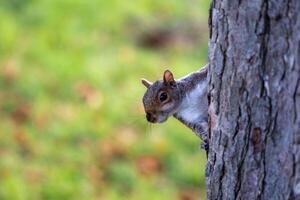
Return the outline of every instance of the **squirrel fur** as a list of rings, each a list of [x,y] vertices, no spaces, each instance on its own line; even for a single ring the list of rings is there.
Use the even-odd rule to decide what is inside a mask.
[[[143,98],[143,103],[147,120],[152,123],[161,123],[166,121],[168,117],[173,116],[195,132],[195,134],[203,140],[202,147],[207,150],[208,146],[207,140],[208,122],[208,111],[207,88],[208,83],[207,78],[207,65],[205,67],[182,78],[175,80],[171,71],[165,70],[162,80],[158,80],[153,83],[145,79],[142,79],[142,84],[146,86],[147,90]]]

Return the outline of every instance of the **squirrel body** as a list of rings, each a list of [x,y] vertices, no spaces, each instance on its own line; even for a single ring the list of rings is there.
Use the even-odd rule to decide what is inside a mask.
[[[203,140],[202,147],[207,149],[208,114],[207,87],[208,83],[207,78],[207,66],[201,69],[175,81],[172,73],[168,70],[164,71],[163,80],[158,80],[152,83],[142,78],[142,83],[148,88],[143,98],[143,103],[147,120],[152,123],[161,123],[166,121],[168,117],[173,116],[195,132],[195,134]]]

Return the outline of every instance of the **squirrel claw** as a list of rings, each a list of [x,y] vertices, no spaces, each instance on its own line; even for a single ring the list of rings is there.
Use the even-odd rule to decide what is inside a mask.
[[[203,150],[208,151],[209,147],[208,141],[206,140],[207,141],[202,141],[200,145],[201,149],[205,149]]]

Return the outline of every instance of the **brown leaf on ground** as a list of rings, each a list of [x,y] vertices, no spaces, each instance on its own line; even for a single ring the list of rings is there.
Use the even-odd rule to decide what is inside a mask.
[[[13,120],[18,124],[26,122],[29,119],[30,115],[30,107],[29,105],[25,103],[26,104],[19,105],[11,114]]]
[[[96,109],[100,107],[102,103],[102,94],[97,90],[90,84],[88,82],[80,81],[79,82],[75,84],[74,89],[75,93],[79,95],[79,97],[83,99],[86,104],[92,108]]]
[[[17,144],[21,147],[24,152],[27,152],[31,150],[31,147],[30,142],[25,131],[23,130],[17,130],[14,135],[14,138]]]
[[[100,155],[102,160],[107,161],[117,158],[122,158],[126,156],[127,152],[127,151],[124,146],[121,145],[114,140],[110,140],[106,139],[108,140],[102,140],[100,143]]]
[[[40,130],[42,130],[46,128],[49,122],[49,115],[46,113],[38,113],[35,117],[34,122]]]
[[[198,196],[195,191],[191,190],[184,190],[180,192],[179,195],[179,200],[194,200],[198,198],[197,196]]]
[[[82,81],[80,81],[75,84],[74,89],[76,93],[81,98],[85,101],[86,101],[93,92],[94,89],[92,87],[89,83]]]
[[[96,185],[97,188],[103,187],[105,183],[104,178],[104,177],[103,173],[101,169],[95,165],[92,165],[88,168],[87,172],[88,178],[92,181],[94,185]]]
[[[6,82],[11,82],[15,80],[18,74],[18,71],[16,67],[16,59],[11,59],[7,61],[4,65],[1,71],[0,72],[1,75]]]
[[[147,155],[140,157],[136,162],[136,166],[139,172],[143,175],[148,176],[153,175],[159,173],[162,169],[162,164],[160,160],[160,159],[155,156],[151,155]]]
[[[63,104],[58,104],[55,108],[54,110],[55,112],[56,117],[60,118],[67,121],[72,121],[78,114],[78,110],[77,112],[76,107],[65,103],[64,104],[62,103]]]

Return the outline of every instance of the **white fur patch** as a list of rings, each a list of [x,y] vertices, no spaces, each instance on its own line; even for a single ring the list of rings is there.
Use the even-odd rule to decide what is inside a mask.
[[[177,111],[178,116],[182,118],[187,122],[192,123],[196,122],[201,118],[202,118],[204,113],[207,113],[207,111],[205,112],[206,107],[207,107],[206,103],[200,101],[203,99],[203,96],[206,92],[206,87],[207,83],[205,82],[200,82],[197,86],[184,97],[182,103]]]
[[[168,103],[162,106],[161,111],[165,111],[168,110],[174,106],[174,104],[175,103],[171,102],[169,103]]]

